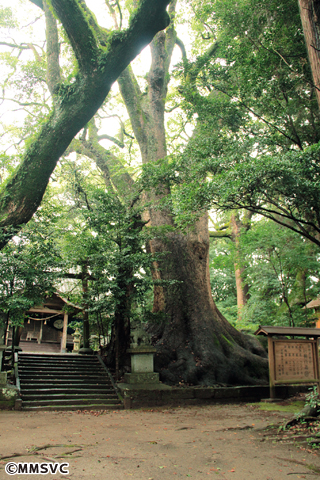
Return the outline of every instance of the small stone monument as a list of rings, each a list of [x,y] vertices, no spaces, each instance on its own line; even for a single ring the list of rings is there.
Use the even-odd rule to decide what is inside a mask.
[[[80,349],[81,335],[78,326],[75,331],[72,335],[73,337],[73,351],[74,353],[78,353]]]
[[[124,376],[124,383],[137,385],[154,384],[159,384],[159,374],[154,372],[154,356],[156,349],[152,346],[150,337],[146,331],[140,326],[133,329],[131,333],[131,340],[130,347],[127,351],[131,356],[131,373],[126,373]]]

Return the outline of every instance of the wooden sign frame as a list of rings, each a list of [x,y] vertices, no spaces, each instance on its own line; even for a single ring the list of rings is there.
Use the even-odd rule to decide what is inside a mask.
[[[269,380],[270,384],[270,397],[275,399],[275,385],[307,383],[317,384],[318,392],[320,391],[319,353],[318,355],[319,343],[318,338],[314,339],[285,339],[287,338],[276,339],[268,335]]]

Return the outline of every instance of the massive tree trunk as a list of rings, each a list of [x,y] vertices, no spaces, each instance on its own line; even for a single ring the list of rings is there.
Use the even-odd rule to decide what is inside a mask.
[[[162,258],[156,261],[154,274],[155,278],[175,283],[157,286],[154,293],[154,311],[164,313],[164,319],[161,324],[149,326],[153,336],[153,342],[157,349],[155,364],[156,370],[160,372],[160,378],[167,383],[176,384],[180,382],[209,385],[218,383],[235,384],[247,384],[264,382],[267,377],[267,363],[264,352],[258,343],[236,331],[224,318],[217,309],[212,299],[209,278],[209,240],[207,215],[204,215],[188,233],[175,231],[165,235],[161,234],[151,242],[150,249],[156,254],[163,253]],[[126,69],[120,76],[118,81],[140,149],[143,164],[165,158],[167,154],[164,121],[164,109],[169,77],[169,67],[171,56],[176,40],[176,34],[172,23],[166,32],[159,32],[151,44],[152,64],[148,76],[148,86],[147,95],[143,95],[130,68]],[[161,193],[153,192],[148,195],[148,199],[152,206],[148,209],[150,224],[155,227],[174,227],[174,219],[169,211],[158,207],[163,197],[169,192],[164,187]],[[169,12],[173,18],[176,1],[170,4]]]
[[[178,281],[176,285],[163,288],[165,319],[161,325],[153,326],[154,340],[157,350],[155,365],[163,381],[174,384],[179,382],[209,385],[218,383],[233,384],[245,384],[260,383],[266,380],[266,366],[265,353],[257,342],[234,329],[219,312],[212,299],[209,274],[209,237],[207,223],[207,217],[203,216],[188,233],[175,233],[167,235],[166,241],[154,241],[152,246],[155,251],[165,252],[165,259],[160,266],[161,279]]]
[[[306,44],[311,67],[316,94],[319,107],[320,109],[320,4],[319,0],[299,0],[300,14]]]
[[[48,42],[48,61],[53,68],[49,72],[49,86],[53,95],[54,109],[37,135],[29,143],[20,167],[0,190],[0,227],[14,227],[0,245],[0,249],[21,225],[28,222],[39,206],[50,177],[58,160],[75,136],[89,121],[102,104],[118,76],[152,39],[157,32],[168,25],[169,19],[166,8],[171,0],[141,0],[127,30],[108,34],[105,29],[100,28],[82,0],[51,0],[51,5],[66,31],[77,60],[79,71],[73,84],[62,83],[58,73],[57,56]],[[46,11],[48,31],[55,36],[55,30],[50,14]],[[42,0],[33,0],[36,5],[43,7]]]

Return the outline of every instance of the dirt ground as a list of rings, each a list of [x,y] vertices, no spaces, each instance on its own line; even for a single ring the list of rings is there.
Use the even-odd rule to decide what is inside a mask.
[[[119,480],[125,479],[148,480],[176,479],[181,478],[228,480],[292,480],[304,478],[309,479],[318,477],[320,470],[320,454],[290,440],[288,444],[276,440],[274,435],[275,429],[265,430],[267,426],[274,425],[292,417],[292,413],[275,411],[263,411],[252,405],[212,405],[202,406],[97,412],[29,412],[0,411],[0,480],[14,478],[18,480],[48,478],[56,480],[80,479]],[[9,475],[5,470],[5,465],[12,462],[69,463],[68,474],[23,474]]]

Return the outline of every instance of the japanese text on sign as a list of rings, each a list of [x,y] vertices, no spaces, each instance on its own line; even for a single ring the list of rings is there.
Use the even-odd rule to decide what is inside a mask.
[[[274,346],[275,360],[275,380],[280,381],[301,380],[314,379],[316,374],[315,372],[313,359],[312,344],[310,343],[296,340],[288,342],[283,341],[275,342]]]

